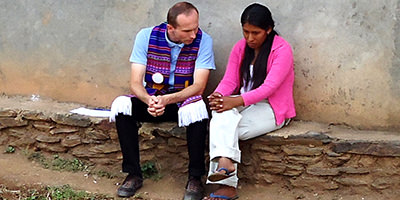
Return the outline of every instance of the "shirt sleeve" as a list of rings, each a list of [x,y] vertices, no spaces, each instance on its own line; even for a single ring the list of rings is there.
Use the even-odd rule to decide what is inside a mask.
[[[154,27],[150,27],[141,30],[137,33],[133,47],[129,61],[133,63],[147,65],[147,55],[148,47],[151,31],[153,28]]]
[[[206,33],[203,30],[202,34],[202,38],[200,43],[198,55],[195,64],[195,69],[210,69],[214,70],[216,69],[215,65],[213,47],[213,42],[211,36],[210,36]]]

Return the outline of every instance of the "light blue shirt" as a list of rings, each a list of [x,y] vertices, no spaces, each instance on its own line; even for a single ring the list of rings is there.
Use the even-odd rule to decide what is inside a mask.
[[[202,30],[202,38],[200,42],[198,54],[195,63],[195,69],[207,69],[214,70],[216,69],[214,61],[214,55],[212,47],[213,43],[212,38],[206,33]],[[130,58],[130,62],[140,64],[147,65],[147,55],[150,36],[151,32],[154,27],[148,27],[150,28],[145,28],[139,31],[137,35],[135,40]],[[173,42],[168,39],[166,34],[165,37],[168,43],[169,47],[171,47],[171,61],[169,85],[174,86],[174,76],[177,60],[177,59],[184,44],[177,44]]]

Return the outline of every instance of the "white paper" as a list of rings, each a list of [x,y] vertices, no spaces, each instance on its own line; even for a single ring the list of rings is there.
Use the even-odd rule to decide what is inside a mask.
[[[96,109],[90,109],[82,107],[75,109],[70,111],[70,112],[83,115],[95,117],[109,117],[110,115],[110,110]]]

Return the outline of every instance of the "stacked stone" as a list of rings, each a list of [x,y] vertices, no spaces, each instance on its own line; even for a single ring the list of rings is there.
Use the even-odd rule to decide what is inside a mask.
[[[70,154],[78,158],[84,159],[105,164],[112,164],[120,161],[120,150],[116,133],[111,124],[107,123],[107,121],[99,118],[91,118],[75,114],[67,113],[47,113],[39,111],[23,110],[15,110],[4,108],[0,108],[0,144],[13,146],[23,149],[32,149],[36,151],[41,151],[50,152],[56,154],[61,154],[65,153]]]
[[[380,190],[400,188],[400,141],[383,141],[349,140],[337,138],[332,138],[323,133],[309,132],[304,134],[285,137],[273,135],[267,135],[239,143],[242,153],[242,162],[239,166],[239,173],[240,183],[258,184],[263,185],[276,184],[291,188],[299,188],[333,190],[350,187]],[[30,149],[47,152],[53,154],[67,154],[111,169],[120,169],[122,157],[114,124],[103,118],[94,118],[68,113],[47,113],[39,111],[0,108],[0,145],[10,145],[23,149]],[[162,174],[169,174],[176,177],[186,176],[188,160],[185,129],[177,127],[177,123],[143,123],[139,131],[141,162],[154,161]]]
[[[114,123],[109,123],[107,118],[98,118],[69,113],[48,113],[40,111],[8,109],[6,108],[0,108],[0,145],[8,145],[23,149],[27,149],[60,155],[65,154],[71,155],[79,159],[88,161],[92,163],[105,166],[109,169],[121,169],[122,156]],[[187,170],[188,158],[186,144],[185,128],[178,128],[176,123],[164,123],[158,124],[144,123],[139,131],[141,158],[142,163],[149,161],[155,162],[160,170],[168,173],[174,172],[179,175],[183,174]]]
[[[241,144],[243,164],[245,166],[239,170],[239,177],[247,182],[254,182],[260,184],[284,184],[289,187],[313,189],[333,190],[351,186],[378,190],[400,188],[400,143],[395,141],[394,142],[382,141],[341,140],[336,138],[331,138],[322,133],[309,132],[305,134],[287,137],[269,136],[268,135],[258,138],[242,142]]]

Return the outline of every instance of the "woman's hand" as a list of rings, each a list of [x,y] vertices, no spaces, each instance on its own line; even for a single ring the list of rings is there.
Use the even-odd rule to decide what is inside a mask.
[[[220,94],[221,93],[215,92],[208,96],[209,101],[210,109],[215,111],[219,113],[239,106],[243,106],[244,104],[244,102],[241,96],[229,97],[225,97]]]
[[[223,96],[219,93],[217,92],[215,92],[213,93],[207,97],[209,101],[209,105],[211,110],[216,110],[220,108],[221,107],[222,107],[223,100]]]

